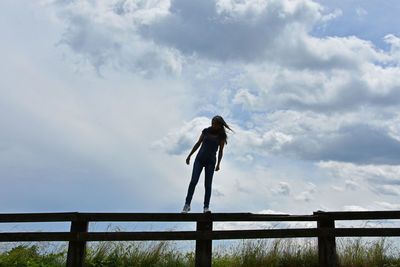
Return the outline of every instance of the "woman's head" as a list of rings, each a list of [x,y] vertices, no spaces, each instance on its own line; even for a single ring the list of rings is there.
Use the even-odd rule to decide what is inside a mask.
[[[211,126],[214,130],[218,131],[222,134],[225,139],[226,144],[227,142],[227,138],[226,129],[224,128],[230,129],[228,130],[233,131],[229,126],[224,120],[221,116],[217,115],[212,118]]]

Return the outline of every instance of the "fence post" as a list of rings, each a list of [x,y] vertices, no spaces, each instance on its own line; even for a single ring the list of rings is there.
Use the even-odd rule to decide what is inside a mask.
[[[84,266],[84,262],[86,249],[86,241],[69,241],[67,260],[67,267],[82,267]],[[70,232],[72,233],[87,232],[88,230],[88,222],[86,221],[72,221],[71,224]]]
[[[337,265],[336,243],[334,234],[327,232],[330,230],[334,230],[335,226],[335,221],[323,212],[322,211],[314,212],[314,215],[318,215],[317,228],[321,230],[328,230],[324,234],[324,231],[318,237],[318,249],[319,263],[320,267],[336,267]]]
[[[212,239],[207,239],[205,240],[196,240],[195,264],[195,267],[211,267],[212,255]],[[212,231],[213,221],[212,223],[211,217],[208,213],[203,215],[207,216],[205,221],[197,221],[197,225],[196,230],[199,231]]]

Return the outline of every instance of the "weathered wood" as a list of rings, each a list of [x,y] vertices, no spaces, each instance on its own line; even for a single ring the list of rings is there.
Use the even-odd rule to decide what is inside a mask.
[[[319,231],[315,228],[304,228],[302,229],[273,229],[251,230],[232,230],[214,231],[210,234],[213,240],[231,239],[247,239],[270,238],[295,238],[314,237],[318,237]]]
[[[83,218],[89,221],[96,222],[104,221],[109,222],[123,222],[127,221],[138,222],[195,222],[202,219],[205,215],[202,213],[192,213],[188,214],[176,213],[82,213]]]
[[[330,217],[331,219],[338,220],[378,220],[385,219],[383,220],[394,219],[400,219],[400,211],[346,211],[342,212],[323,212],[324,216]],[[314,212],[314,215],[319,213],[321,212]]]
[[[195,222],[210,219],[213,221],[263,221],[316,221],[316,217],[312,215],[297,215],[275,214],[263,214],[241,213],[214,213],[210,214],[198,213],[183,214],[179,213],[111,213],[81,213],[82,218],[89,221],[135,221],[170,222],[175,222],[179,221],[183,222],[190,221]]]
[[[72,213],[30,213],[18,214],[6,213],[0,214],[0,222],[36,222],[85,221],[89,221],[93,222],[100,221],[114,222],[121,221],[134,221],[139,222],[143,221],[160,222],[195,222],[203,220],[208,216],[213,221],[296,221],[316,221],[316,217],[313,215],[298,215],[276,214],[263,214],[241,213],[213,213],[208,215],[203,213],[192,213],[188,214],[174,213],[83,213],[76,212]]]
[[[211,267],[212,257],[212,241],[211,237],[209,238],[204,239],[205,236],[206,237],[210,235],[212,231],[213,222],[210,220],[206,220],[208,221],[198,221],[196,230],[203,238],[199,238],[196,240],[195,257],[195,266],[198,267]]]
[[[28,233],[24,232],[26,233],[0,233],[0,242],[15,242],[36,241],[70,241],[77,240],[77,235],[69,232],[40,232]]]
[[[321,213],[318,213],[319,217],[317,224],[318,230],[319,228],[322,234],[318,238],[318,245],[319,263],[320,267],[336,267],[337,265],[336,245],[335,236],[333,235],[333,231],[329,231],[335,229],[335,221]]]
[[[91,241],[109,241],[113,240],[117,241],[138,240],[153,240],[151,241],[160,240],[211,240],[238,239],[276,238],[293,238],[316,237],[320,236],[320,231],[315,228],[303,228],[301,229],[273,229],[251,230],[225,230],[215,231],[217,230],[209,231],[184,231],[162,232],[99,232],[82,234],[81,236],[84,240]]]
[[[67,259],[67,267],[83,267],[84,265],[84,261],[86,249],[86,241],[82,240],[84,241],[70,241],[69,243]],[[88,231],[88,222],[86,221],[73,221],[71,224],[71,233],[77,235],[77,239],[79,239],[79,237],[80,233],[84,233]]]
[[[315,237],[321,234],[318,229],[312,228],[305,228],[301,229],[274,229],[252,230],[232,230],[210,231],[178,231],[164,232],[160,231],[144,232],[95,232],[79,233],[58,232],[26,233],[0,233],[0,242],[27,241],[130,241],[142,241],[147,240],[151,241],[174,240],[204,240],[243,239],[270,238],[292,238]]]
[[[12,223],[23,222],[56,222],[67,221],[65,222],[76,221],[126,221],[179,222],[191,221],[195,222],[204,219],[205,214],[201,213],[192,213],[188,214],[174,213],[91,213],[70,212],[66,213],[23,213],[19,214],[13,213],[0,213],[0,222],[8,222]],[[276,214],[263,214],[241,213],[212,213],[210,217],[212,221],[317,221],[316,215],[320,212],[315,212],[314,215],[298,215]],[[335,220],[375,220],[400,219],[400,211],[362,211],[358,212],[322,212],[327,216]]]
[[[8,223],[29,222],[63,222],[61,221],[68,222],[78,220],[79,213],[77,212],[71,212],[67,213],[23,213],[19,214],[11,213],[0,213],[0,222],[5,223],[10,222]]]
[[[214,213],[210,214],[198,213],[191,213],[187,214],[177,213],[81,213],[82,218],[89,221],[132,221],[173,222],[182,221],[180,222],[190,221],[195,222],[204,220],[221,221],[293,221],[303,221],[301,220],[313,221],[317,220],[311,216],[297,216],[277,214],[278,215],[266,214],[238,213]]]
[[[236,221],[245,222],[264,221],[262,222],[269,221],[316,221],[317,217],[313,215],[298,215],[276,214],[263,214],[241,213],[212,213],[212,219],[214,222],[219,221]]]
[[[338,237],[362,237],[362,236],[366,237],[393,236],[400,236],[400,228],[338,228],[334,229],[333,234]]]

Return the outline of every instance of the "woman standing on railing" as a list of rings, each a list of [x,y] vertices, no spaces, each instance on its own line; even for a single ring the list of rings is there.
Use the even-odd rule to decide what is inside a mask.
[[[205,192],[203,212],[211,212],[209,208],[210,199],[211,195],[212,181],[214,170],[217,171],[220,169],[220,164],[223,154],[224,145],[227,144],[227,139],[226,128],[232,131],[231,129],[221,116],[215,116],[212,120],[211,127],[203,129],[201,136],[194,146],[190,153],[186,159],[186,163],[190,165],[190,158],[200,146],[200,149],[194,161],[192,175],[187,194],[185,204],[181,213],[186,213],[190,211],[190,205],[194,192],[196,186],[203,168],[205,169]],[[218,160],[216,160],[216,153],[219,147]]]

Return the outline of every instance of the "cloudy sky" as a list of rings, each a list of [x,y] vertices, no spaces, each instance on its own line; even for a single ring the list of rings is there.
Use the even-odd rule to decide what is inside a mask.
[[[396,0],[192,0],[114,0],[104,1],[82,0],[1,0],[0,5],[0,128],[0,212],[88,211],[179,212],[182,208],[192,168],[184,160],[201,133],[215,114],[221,114],[234,130],[229,136],[220,171],[215,173],[210,208],[216,212],[281,212],[295,214],[309,214],[317,210],[381,210],[400,209],[400,53],[400,2]],[[202,177],[191,205],[194,212],[201,212],[204,192]]]

